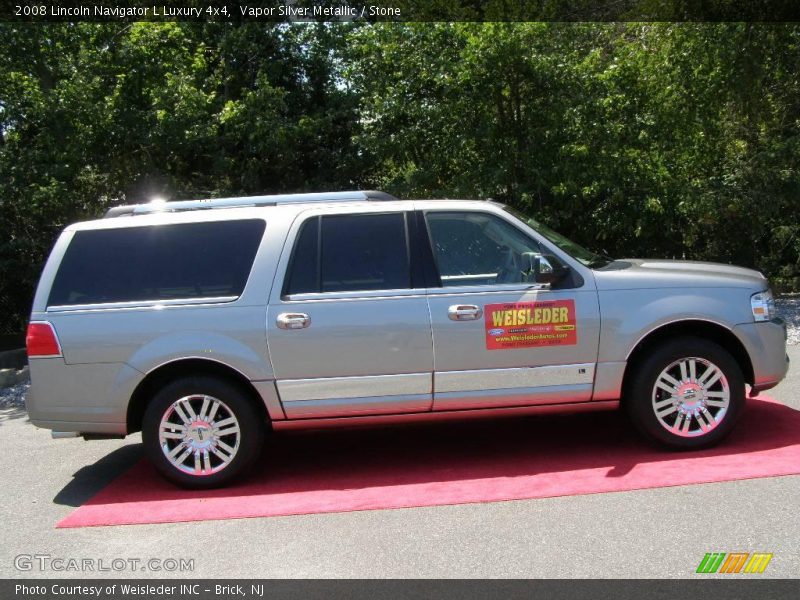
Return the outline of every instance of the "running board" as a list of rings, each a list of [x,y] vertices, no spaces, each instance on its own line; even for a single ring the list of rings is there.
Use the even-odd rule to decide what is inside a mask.
[[[51,437],[54,439],[67,439],[81,437],[86,441],[117,439],[124,439],[126,435],[122,434],[94,433],[84,433],[72,431],[51,431]]]

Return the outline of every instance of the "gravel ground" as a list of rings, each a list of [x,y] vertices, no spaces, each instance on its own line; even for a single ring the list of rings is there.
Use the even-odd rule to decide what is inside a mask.
[[[788,345],[796,345],[800,344],[800,295],[794,295],[776,299],[776,308],[778,315],[786,321],[788,328]]]
[[[24,396],[30,386],[29,383],[21,383],[13,386],[0,389],[0,409],[7,409],[24,408]]]
[[[796,295],[776,299],[776,308],[779,316],[783,318],[786,322],[788,327],[788,345],[796,345],[800,344],[800,295]],[[11,408],[24,408],[24,396],[30,385],[29,383],[22,383],[11,387],[0,389],[0,409]]]

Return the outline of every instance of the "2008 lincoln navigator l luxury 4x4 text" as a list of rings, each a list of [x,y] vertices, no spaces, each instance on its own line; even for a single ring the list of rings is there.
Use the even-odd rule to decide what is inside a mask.
[[[26,403],[32,422],[57,436],[119,437],[141,430],[146,453],[166,477],[186,487],[212,487],[228,482],[257,460],[264,437],[271,429],[556,411],[575,411],[625,408],[640,431],[653,440],[674,448],[691,449],[712,445],[728,434],[745,407],[746,384],[753,394],[776,385],[786,374],[785,325],[776,317],[767,280],[755,270],[711,263],[636,259],[612,260],[592,253],[541,224],[493,201],[397,200],[381,192],[338,192],[159,203],[112,208],[104,219],[74,224],[62,232],[45,266],[34,301],[27,340],[32,384]]]

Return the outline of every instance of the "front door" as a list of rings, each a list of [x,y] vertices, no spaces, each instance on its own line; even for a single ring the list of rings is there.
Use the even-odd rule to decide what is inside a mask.
[[[428,292],[435,352],[434,373],[434,410],[456,410],[590,401],[598,350],[599,308],[593,280],[573,272],[554,288],[530,282],[530,265],[544,253],[540,243],[511,220],[491,212],[445,211],[425,211],[425,220],[441,284]]]
[[[290,232],[285,253],[291,250],[291,257],[277,270],[285,275],[280,294],[276,291],[268,309],[267,340],[279,395],[287,418],[333,417],[430,411],[432,403],[432,380],[433,358],[428,308],[422,284],[412,274],[413,259],[410,251],[408,217],[404,209],[377,213],[357,214],[343,212],[332,214],[314,213],[299,219]]]

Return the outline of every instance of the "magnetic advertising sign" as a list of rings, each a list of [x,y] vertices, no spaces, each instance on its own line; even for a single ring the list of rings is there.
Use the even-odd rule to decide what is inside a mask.
[[[486,349],[491,350],[514,349],[520,348],[577,344],[577,328],[574,299],[563,299],[549,301],[487,304],[484,308]]]

